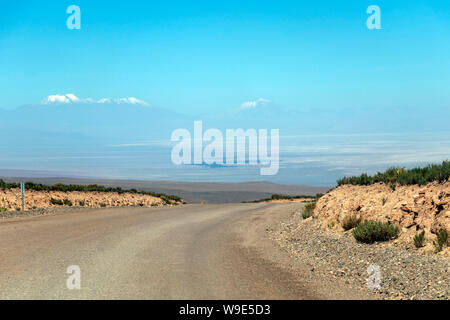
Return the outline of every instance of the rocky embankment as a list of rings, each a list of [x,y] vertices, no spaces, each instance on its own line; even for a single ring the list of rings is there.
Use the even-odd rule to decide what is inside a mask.
[[[342,227],[342,222],[348,215],[355,215],[364,220],[377,220],[397,224],[400,228],[400,233],[398,238],[386,244],[419,251],[421,253],[432,253],[434,249],[434,241],[436,241],[436,234],[443,229],[450,231],[450,181],[442,184],[433,183],[423,186],[398,186],[394,188],[385,184],[377,184],[366,186],[343,185],[331,191],[320,198],[316,205],[313,217],[321,222],[322,227],[339,233],[345,233]],[[423,248],[415,249],[413,238],[421,230],[425,231],[425,244]],[[450,247],[445,247],[438,255],[450,256]]]
[[[170,201],[170,203],[161,198],[145,194],[108,192],[86,192],[72,191],[68,192],[54,191],[41,191],[27,190],[25,194],[25,210],[40,208],[52,208],[65,206],[86,207],[96,208],[99,207],[109,207],[140,206],[145,207],[158,206],[168,204],[175,205],[179,203],[175,201]],[[20,189],[0,189],[0,207],[4,211],[14,211],[20,209],[22,204]]]

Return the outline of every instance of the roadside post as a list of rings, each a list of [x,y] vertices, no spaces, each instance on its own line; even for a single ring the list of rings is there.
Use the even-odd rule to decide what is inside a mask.
[[[22,211],[24,211],[24,200],[25,186],[24,182],[20,182],[21,193],[22,205]]]

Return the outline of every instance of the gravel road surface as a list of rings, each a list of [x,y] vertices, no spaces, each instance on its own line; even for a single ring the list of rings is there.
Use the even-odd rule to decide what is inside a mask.
[[[187,205],[175,207],[97,209],[66,211],[58,214],[10,218],[0,221],[0,299],[317,299],[370,298],[359,291],[315,278],[309,267],[295,260],[269,236],[268,231],[279,226],[281,221],[289,218],[299,205],[259,203],[255,204]],[[69,290],[66,285],[68,277],[67,268],[73,265],[79,266],[81,271],[81,289]]]
[[[190,205],[166,208],[124,208],[78,211],[47,216],[6,219],[0,222],[0,298],[5,299],[183,299],[307,298],[312,297],[292,276],[266,260],[241,237],[242,227],[254,217],[265,213],[270,206],[258,204],[228,205]],[[81,273],[81,290],[69,290],[66,285],[67,268],[72,265],[80,266]]]

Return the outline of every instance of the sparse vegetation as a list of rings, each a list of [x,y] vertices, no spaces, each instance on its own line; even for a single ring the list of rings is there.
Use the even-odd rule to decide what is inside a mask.
[[[127,190],[120,187],[108,187],[100,186],[95,184],[91,185],[74,185],[56,184],[52,186],[45,185],[41,184],[37,184],[30,182],[26,182],[24,187],[28,190],[41,191],[50,191],[71,192],[75,191],[84,192],[113,192],[121,194],[128,193],[146,195],[152,196],[160,198],[165,202],[168,203],[172,200],[178,202],[183,201],[180,197],[173,195],[169,195],[161,193],[157,193],[153,192],[134,189]],[[0,189],[5,189],[20,188],[20,183],[7,183],[0,179]]]
[[[393,239],[397,237],[399,232],[399,228],[393,224],[376,221],[372,221],[368,220],[358,224],[353,231],[353,235],[356,240],[360,242],[367,243],[373,243],[377,241],[387,241]]]
[[[64,204],[63,200],[51,198],[50,201],[51,204],[54,205],[64,205]]]
[[[434,241],[435,247],[435,251],[436,253],[442,251],[443,247],[448,245],[449,239],[449,234],[447,230],[446,229],[442,229],[437,235],[437,238],[435,242]]]
[[[51,198],[50,201],[50,203],[54,205],[58,205],[63,206],[63,205],[68,206],[72,206],[73,204],[70,200],[66,199],[60,200],[62,199],[57,199]]]
[[[359,176],[345,177],[337,181],[338,186],[347,184],[356,185],[369,185],[380,182],[388,184],[395,190],[395,185],[412,185],[416,184],[421,185],[436,181],[441,183],[450,179],[450,161],[442,161],[442,164],[432,164],[422,168],[418,167],[413,169],[397,168],[394,167],[389,169],[384,172],[379,172],[373,176],[370,176],[365,173]]]
[[[350,214],[352,215],[348,215],[343,219],[342,224],[343,229],[346,230],[346,231],[356,227],[361,221],[361,218],[358,216],[354,214]]]
[[[425,238],[425,231],[423,231],[421,232],[416,234],[413,239],[415,247],[418,248],[420,248],[424,246]]]
[[[316,196],[310,195],[299,195],[295,196],[276,194],[272,194],[270,198],[266,198],[252,201],[243,201],[243,203],[257,203],[275,200],[286,200],[305,199],[309,199],[313,200],[314,199],[316,200],[322,196],[324,194],[317,194]]]
[[[7,208],[0,208],[0,213],[8,211],[7,210]]]
[[[164,194],[160,194],[159,197],[160,198],[166,203],[164,204],[171,204],[173,202],[180,202],[181,200],[182,199],[176,196],[173,196]]]
[[[313,213],[315,208],[316,202],[311,202],[306,205],[302,213],[302,218],[305,219],[306,219],[312,216]]]

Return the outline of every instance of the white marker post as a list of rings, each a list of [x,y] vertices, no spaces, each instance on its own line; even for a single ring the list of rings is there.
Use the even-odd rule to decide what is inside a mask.
[[[22,211],[24,211],[24,200],[25,186],[24,182],[20,182],[21,193],[22,203]]]

